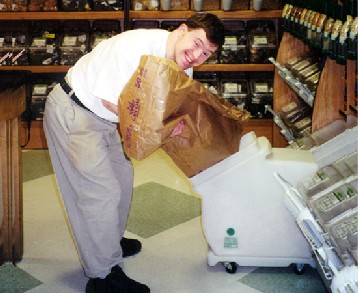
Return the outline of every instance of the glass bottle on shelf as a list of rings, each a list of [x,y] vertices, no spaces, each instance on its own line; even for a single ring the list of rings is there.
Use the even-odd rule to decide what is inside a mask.
[[[337,19],[334,23],[332,30],[332,31],[329,44],[328,55],[331,59],[335,60],[337,55],[337,42],[339,35],[340,30],[342,26],[343,25],[341,20]]]
[[[347,20],[342,26],[340,30],[340,32],[337,44],[337,53],[336,62],[339,64],[346,64],[347,56],[347,39],[350,26],[353,20],[352,17],[348,16],[347,19]]]
[[[348,39],[347,44],[347,59],[352,60],[357,60],[357,45],[358,25],[358,15],[354,20],[351,25]]]
[[[328,55],[329,50],[331,33],[333,28],[334,22],[335,22],[333,18],[330,17],[326,22],[322,36],[321,44],[322,48],[322,51],[323,55]]]

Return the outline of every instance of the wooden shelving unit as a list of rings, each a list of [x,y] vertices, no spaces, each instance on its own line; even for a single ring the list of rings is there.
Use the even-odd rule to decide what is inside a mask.
[[[126,21],[133,19],[150,19],[165,20],[186,19],[197,11],[138,11],[130,10],[128,11],[99,11],[77,12],[0,12],[0,20],[21,20],[25,21],[48,20],[74,20],[72,19],[85,20],[112,19]],[[274,71],[274,66],[271,64],[204,64],[193,69],[196,71],[211,71],[224,72],[247,71],[256,71],[261,72],[266,71]],[[210,11],[222,19],[276,19],[281,17],[281,10],[253,11],[255,10],[223,11],[219,10],[217,11]],[[27,70],[33,73],[66,73],[71,66],[54,65],[56,66],[0,66],[0,70]],[[245,132],[254,130],[258,136],[264,135],[273,141],[272,126],[272,120],[266,119],[259,120],[253,119],[245,126]],[[27,148],[45,148],[47,147],[42,128],[42,121],[32,121],[31,128],[31,141],[27,144]],[[22,143],[25,144],[27,133],[25,123],[22,123]]]
[[[356,116],[358,114],[353,110],[356,106],[355,95],[355,71],[356,61],[352,60],[348,60],[346,65],[339,64],[327,56],[320,78],[314,99],[312,113],[312,133],[315,134],[327,126],[335,122],[340,122],[343,126],[342,132],[345,126],[344,125],[347,121],[346,115]],[[310,51],[310,48],[303,42],[285,31],[278,51],[277,60],[280,64],[284,64],[293,57],[301,56]],[[292,102],[300,100],[300,98],[278,74],[278,70],[276,67],[274,81],[274,112],[279,113],[282,107]],[[283,147],[287,146],[287,142],[282,135],[279,128],[275,125],[273,128],[273,136],[274,146],[279,147]],[[326,129],[324,135],[329,136],[329,131]],[[347,74],[344,73],[347,69]]]

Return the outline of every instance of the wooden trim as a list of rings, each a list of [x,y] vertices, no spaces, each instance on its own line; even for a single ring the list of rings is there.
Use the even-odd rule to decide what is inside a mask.
[[[248,10],[226,11],[217,10],[215,11],[207,11],[216,15],[221,19],[260,19],[277,18],[281,18],[282,14],[282,10],[266,10],[260,11]],[[140,11],[130,10],[130,18],[135,19],[185,19],[197,12],[190,10],[178,11]]]
[[[58,20],[81,19],[95,20],[96,19],[124,19],[124,11],[99,11],[77,12],[72,12],[58,11],[56,12],[0,12],[0,20]],[[264,10],[260,11],[248,10],[226,11],[217,10],[219,11],[208,11],[211,13],[215,14],[222,19],[259,19],[280,18],[282,14],[282,10]],[[197,12],[192,10],[178,11],[139,11],[131,10],[129,14],[131,19],[185,19]]]
[[[204,64],[194,68],[194,71],[216,71],[220,72],[241,71],[274,71],[274,64]],[[54,66],[0,66],[0,70],[27,70],[33,73],[66,73],[71,66],[52,65]]]
[[[56,12],[0,12],[0,20],[69,20],[78,19],[85,20],[106,19],[123,19],[124,15],[124,11],[99,11],[77,12],[72,12],[58,11]]]

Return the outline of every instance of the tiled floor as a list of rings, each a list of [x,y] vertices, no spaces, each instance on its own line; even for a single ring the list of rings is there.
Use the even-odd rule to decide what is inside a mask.
[[[136,256],[125,260],[125,272],[131,277],[148,285],[153,293],[256,293],[260,292],[240,282],[241,278],[253,271],[256,267],[240,267],[235,274],[228,274],[221,263],[213,267],[208,266],[206,257],[207,245],[201,226],[200,217],[199,217],[146,239],[140,239],[143,244],[143,251]],[[29,291],[31,293],[67,293],[84,292],[87,279],[84,275],[65,219],[54,175],[50,174],[24,183],[24,257],[18,266],[42,282],[43,284]],[[160,152],[156,152],[149,158],[140,162],[134,162],[135,168],[135,186],[148,182],[156,182],[177,190],[194,195],[190,183],[176,168],[172,163],[167,161]],[[128,237],[138,237],[127,232]]]

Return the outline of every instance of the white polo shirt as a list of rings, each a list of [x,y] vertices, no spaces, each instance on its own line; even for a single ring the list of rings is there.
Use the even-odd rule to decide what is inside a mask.
[[[68,82],[81,102],[90,110],[100,117],[112,122],[119,122],[118,116],[106,109],[102,104],[101,99],[106,100],[114,104],[118,105],[118,98],[122,90],[137,68],[139,64],[141,56],[146,55],[150,55],[165,58],[165,53],[169,32],[165,30],[157,29],[137,29],[124,32],[101,42],[90,52],[79,59],[73,67],[69,70],[66,78]],[[192,78],[193,72],[192,67],[184,71]]]

